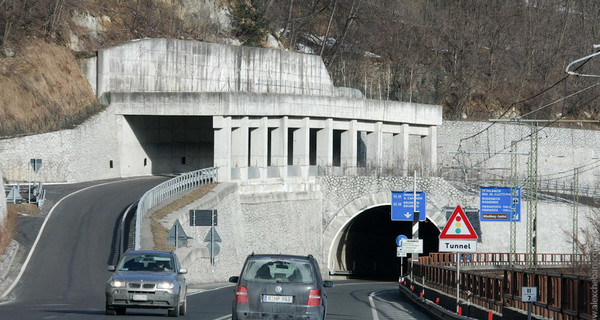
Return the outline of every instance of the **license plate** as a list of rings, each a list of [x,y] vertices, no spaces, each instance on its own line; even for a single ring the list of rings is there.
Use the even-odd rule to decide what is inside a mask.
[[[263,302],[278,303],[292,303],[293,301],[293,296],[289,296],[269,295],[263,295]]]
[[[148,296],[146,295],[139,294],[135,294],[132,296],[132,300],[135,301],[146,301],[148,300]]]

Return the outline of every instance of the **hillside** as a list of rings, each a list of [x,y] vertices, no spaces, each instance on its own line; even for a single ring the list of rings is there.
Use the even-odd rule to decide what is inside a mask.
[[[540,119],[598,119],[597,90],[594,86],[583,92],[579,91],[593,84],[589,78],[566,78],[565,68],[568,63],[590,53],[598,31],[594,22],[600,6],[596,1],[510,2],[491,1],[457,2],[418,0],[407,2],[344,0],[279,1],[265,0],[183,0],[175,1],[153,0],[108,0],[101,3],[91,0],[42,0],[33,8],[22,7],[23,3],[0,7],[0,25],[3,29],[0,69],[0,137],[46,132],[74,126],[101,109],[77,64],[77,58],[93,55],[97,49],[137,38],[150,37],[178,38],[259,46],[271,45],[321,55],[336,85],[360,88],[369,98],[443,104],[445,119],[485,120],[513,114]],[[600,73],[595,61],[588,61],[580,71]]]

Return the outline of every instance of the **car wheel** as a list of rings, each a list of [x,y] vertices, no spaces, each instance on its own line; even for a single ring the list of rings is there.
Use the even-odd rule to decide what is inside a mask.
[[[112,316],[116,315],[116,311],[107,307],[105,310],[105,314],[108,315],[112,315]]]
[[[170,309],[168,311],[168,316],[171,317],[178,317],[180,310],[180,308],[178,304],[174,307],[176,308]]]
[[[126,313],[126,308],[116,308],[115,310],[117,315],[125,315]]]
[[[187,303],[186,302],[187,298],[184,298],[182,305],[180,307],[179,311],[179,315],[183,315],[182,316],[186,314]]]

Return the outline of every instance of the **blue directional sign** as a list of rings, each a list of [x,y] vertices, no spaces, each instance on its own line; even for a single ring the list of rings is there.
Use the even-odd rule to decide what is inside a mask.
[[[426,192],[416,192],[416,210],[414,210],[414,192],[400,192],[392,191],[391,218],[392,221],[413,221],[413,211],[419,212],[419,221],[426,221]]]
[[[511,221],[510,217],[511,213],[511,188],[501,187],[482,187],[480,190],[480,221]],[[514,220],[519,222],[521,218],[521,189],[517,187],[516,210]]]

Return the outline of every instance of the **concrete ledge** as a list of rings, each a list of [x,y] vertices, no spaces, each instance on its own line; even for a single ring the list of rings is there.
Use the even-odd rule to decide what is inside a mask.
[[[441,306],[434,303],[427,299],[420,297],[416,295],[407,287],[401,284],[399,286],[399,293],[404,295],[410,299],[414,303],[418,305],[425,311],[438,319],[447,319],[472,320],[478,319],[464,316],[461,316],[456,313],[450,311]],[[415,292],[420,292],[419,286],[415,285]]]

